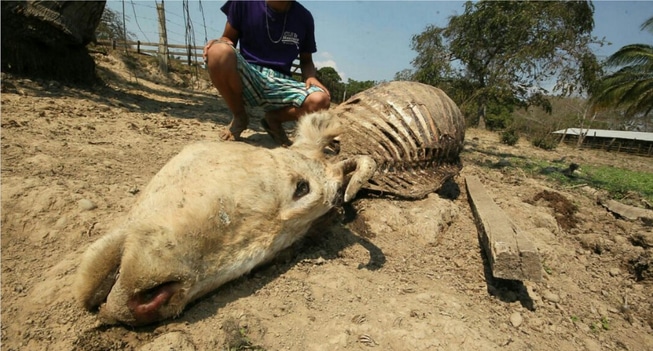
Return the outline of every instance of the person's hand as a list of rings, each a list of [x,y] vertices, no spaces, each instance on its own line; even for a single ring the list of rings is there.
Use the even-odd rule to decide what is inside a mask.
[[[330,93],[329,91],[317,78],[313,77],[308,77],[310,78],[306,79],[306,89],[310,88],[312,86],[316,86],[320,88],[330,97]]]
[[[218,42],[220,42],[228,44],[232,46],[234,46],[233,42],[228,38],[226,37],[222,37],[218,39],[213,39],[207,42],[203,49],[203,59],[206,64],[208,57],[208,51],[210,47],[214,44]]]

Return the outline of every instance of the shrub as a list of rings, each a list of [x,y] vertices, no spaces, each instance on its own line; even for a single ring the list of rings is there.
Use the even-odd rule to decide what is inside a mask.
[[[550,135],[537,135],[532,138],[531,142],[533,146],[546,150],[552,150],[556,148],[558,144],[559,140],[557,137]]]
[[[517,142],[519,140],[519,136],[517,131],[513,129],[509,129],[504,131],[501,133],[501,143],[511,146],[514,146]]]

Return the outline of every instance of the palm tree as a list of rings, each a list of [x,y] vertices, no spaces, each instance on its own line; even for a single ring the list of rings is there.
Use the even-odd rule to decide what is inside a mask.
[[[608,58],[604,65],[611,67],[621,67],[619,70],[603,78],[591,100],[595,107],[623,107],[627,116],[634,116],[640,114],[646,116],[653,111],[653,45],[643,44],[632,44],[623,47]],[[653,16],[642,24],[641,29],[646,29],[653,34]]]

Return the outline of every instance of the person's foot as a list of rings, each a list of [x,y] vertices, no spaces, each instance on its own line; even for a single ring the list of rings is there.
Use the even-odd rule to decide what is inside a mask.
[[[234,116],[234,117],[228,127],[227,127],[220,133],[219,138],[224,141],[236,141],[241,140],[240,136],[243,131],[247,129],[249,121],[247,114],[239,116]]]
[[[288,147],[292,145],[292,143],[287,136],[281,125],[282,124],[278,122],[276,126],[270,123],[266,118],[262,118],[260,122],[262,127],[275,142],[283,147]]]

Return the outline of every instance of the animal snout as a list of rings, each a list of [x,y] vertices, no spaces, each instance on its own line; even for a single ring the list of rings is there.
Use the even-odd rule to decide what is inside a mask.
[[[128,324],[139,325],[145,325],[170,316],[161,315],[161,308],[170,302],[171,298],[181,289],[181,283],[177,282],[167,282],[146,290],[141,291],[132,296],[127,302],[127,306],[133,318],[133,322]]]

